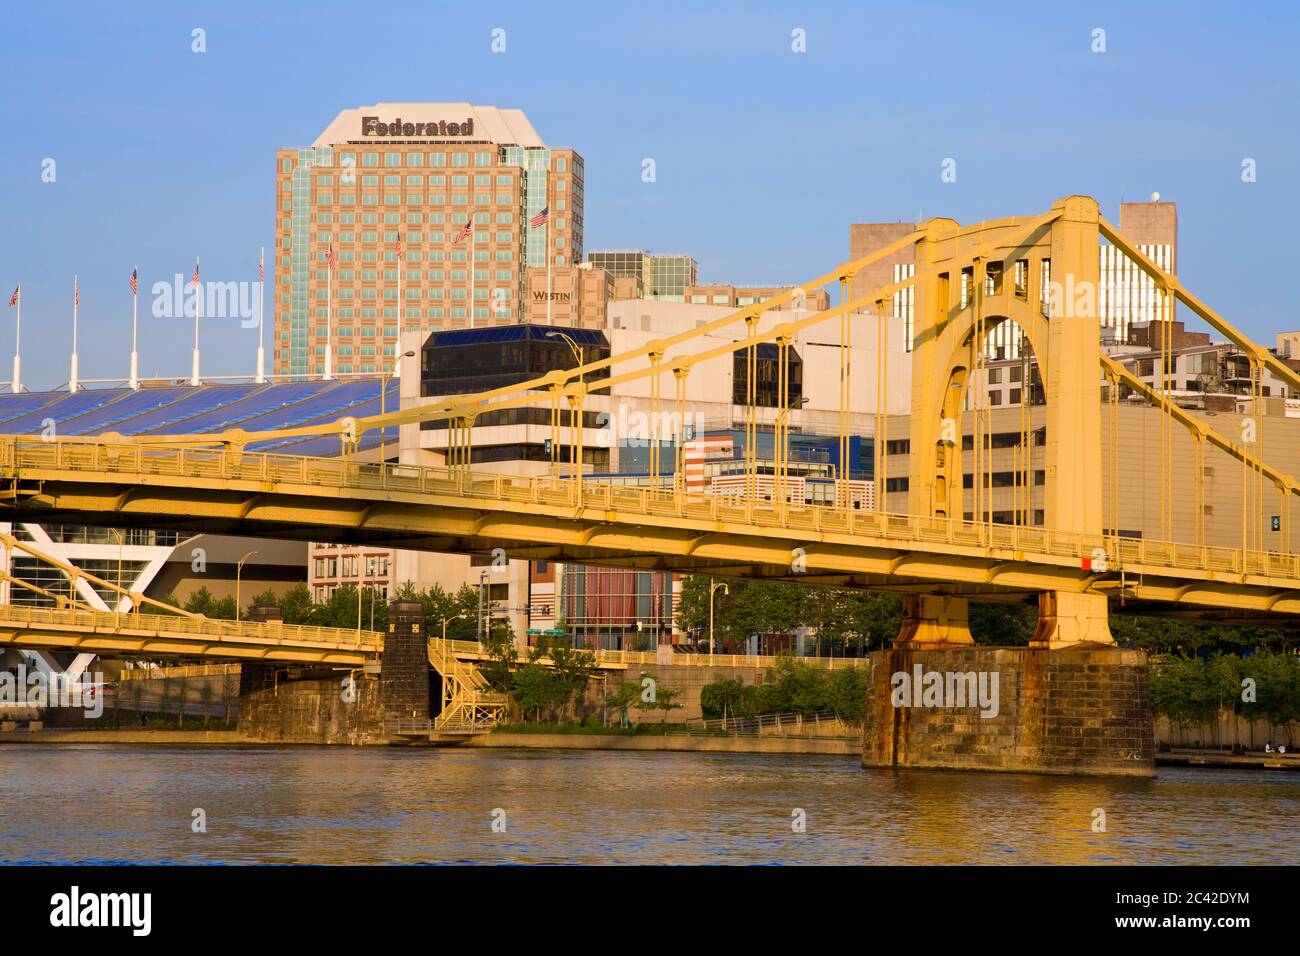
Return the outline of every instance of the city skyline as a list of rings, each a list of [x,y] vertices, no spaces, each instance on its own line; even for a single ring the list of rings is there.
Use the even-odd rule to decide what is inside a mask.
[[[80,274],[81,379],[126,378],[129,358],[131,269],[140,267],[141,375],[181,377],[188,373],[193,319],[152,316],[152,286],[186,276],[201,255],[204,281],[255,281],[260,248],[273,246],[275,150],[308,143],[340,110],[383,101],[467,101],[521,109],[546,141],[574,147],[588,161],[587,249],[638,248],[684,251],[700,262],[700,282],[794,284],[820,271],[817,264],[847,259],[849,223],[945,215],[967,222],[1075,192],[1096,195],[1108,216],[1156,191],[1179,205],[1183,227],[1180,274],[1249,334],[1265,341],[1297,324],[1282,286],[1284,245],[1257,237],[1273,218],[1298,211],[1285,186],[1298,161],[1295,132],[1273,121],[1296,90],[1280,28],[1271,43],[1209,7],[1185,22],[1105,4],[1080,15],[1051,12],[1017,17],[1020,57],[981,57],[979,71],[945,65],[944,54],[994,45],[994,24],[942,4],[925,12],[755,9],[705,12],[679,8],[661,23],[602,7],[585,11],[577,30],[523,8],[483,15],[396,4],[367,15],[385,50],[362,73],[307,68],[355,57],[356,38],[339,6],[327,5],[308,20],[292,11],[237,11],[146,4],[126,19],[92,6],[18,12],[0,45],[7,80],[0,98],[12,144],[0,160],[1,201],[15,227],[0,242],[0,283],[23,283],[25,385],[57,387],[68,379],[74,273]],[[258,331],[232,319],[204,319],[204,375],[252,375]],[[1203,57],[1236,64],[1240,85],[1220,87],[1196,72]],[[14,314],[0,320],[0,355],[9,353]],[[853,41],[868,29],[895,40],[865,47]],[[1257,181],[1242,182],[1244,159],[1256,161]],[[998,103],[997,124],[971,103]],[[431,29],[440,39],[432,60],[422,39]],[[937,52],[918,70],[921,39]],[[955,160],[956,181],[942,181],[944,160]],[[1279,28],[1293,12],[1265,12]],[[1094,52],[1096,29],[1104,29],[1105,52]],[[808,195],[806,183],[840,183]],[[740,71],[746,84],[722,82]],[[1177,140],[1171,130],[1201,131]]]

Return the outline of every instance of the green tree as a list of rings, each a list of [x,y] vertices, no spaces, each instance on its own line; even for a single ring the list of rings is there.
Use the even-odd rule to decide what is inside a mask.
[[[975,643],[984,645],[1027,646],[1036,629],[1038,616],[1036,607],[1027,604],[972,602],[969,606],[969,627]]]
[[[595,654],[585,650],[572,648],[556,638],[544,638],[539,641],[539,647],[544,647],[551,661],[555,684],[556,702],[561,711],[567,711],[570,706],[579,706],[584,698],[596,665]]]
[[[287,590],[278,601],[282,618],[285,623],[297,625],[312,623],[315,610],[315,605],[307,585],[299,582]]]
[[[663,711],[665,723],[667,716],[672,710],[683,708],[682,704],[676,701],[683,691],[667,687],[653,674],[643,673],[639,692],[634,703],[637,709],[644,711]]]
[[[626,717],[628,708],[632,706],[634,702],[638,700],[642,692],[642,686],[640,682],[630,681],[622,681],[614,690],[605,696],[605,705],[620,715],[620,721]]]
[[[184,605],[184,610],[191,613],[200,614],[213,619],[233,619],[235,615],[236,604],[233,595],[217,599],[206,586],[201,586],[192,593]]]
[[[1300,658],[1289,654],[1259,653],[1248,659],[1250,674],[1256,679],[1258,708],[1269,725],[1270,737],[1280,729],[1285,732],[1288,745],[1294,744],[1291,738],[1292,722],[1300,718]]]
[[[742,681],[734,678],[723,678],[706,684],[701,690],[701,709],[704,717],[711,719],[734,717],[737,705],[742,698],[745,686]]]
[[[827,675],[825,699],[829,709],[841,720],[848,723],[857,724],[861,722],[865,715],[869,685],[870,672],[868,667],[860,665],[838,668]]]

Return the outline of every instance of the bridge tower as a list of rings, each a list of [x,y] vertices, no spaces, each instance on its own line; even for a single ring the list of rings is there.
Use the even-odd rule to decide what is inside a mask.
[[[1058,201],[1046,217],[994,220],[963,228],[951,219],[931,219],[916,246],[915,327],[912,357],[912,407],[910,441],[909,514],[961,521],[965,516],[962,413],[982,362],[980,352],[991,330],[1013,321],[1034,351],[1045,390],[1046,420],[1044,525],[1050,529],[1103,538],[1101,494],[1101,373],[1097,303],[1100,234],[1098,203],[1089,197],[1071,196]],[[1058,648],[1082,642],[1111,643],[1105,596],[1050,590],[1040,593],[1039,624],[1032,646]],[[967,621],[968,599],[954,594],[910,595],[899,643],[916,647],[972,644]],[[976,522],[982,520],[981,494],[972,489]]]

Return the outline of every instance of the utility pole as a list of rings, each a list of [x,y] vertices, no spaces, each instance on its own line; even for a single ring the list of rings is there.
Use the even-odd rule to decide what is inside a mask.
[[[487,571],[480,572],[478,595],[478,611],[477,634],[479,643],[484,643],[485,633],[485,591],[487,587]]]
[[[717,590],[721,589],[724,593],[729,595],[729,586],[725,583],[717,583],[715,579],[710,578],[709,603],[709,632],[710,656],[715,653],[716,643],[714,633],[714,598]]]

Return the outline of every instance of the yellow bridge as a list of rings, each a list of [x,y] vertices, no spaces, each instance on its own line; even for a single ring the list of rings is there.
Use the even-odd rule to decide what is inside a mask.
[[[1126,390],[1161,408],[1168,428],[1185,431],[1201,456],[1209,446],[1241,463],[1261,509],[1264,488],[1277,494],[1285,541],[1289,541],[1291,505],[1300,483],[1264,462],[1257,444],[1221,433],[1173,403],[1171,378],[1152,388],[1100,352],[1096,298],[1077,292],[1098,287],[1100,243],[1109,242],[1154,280],[1161,300],[1172,296],[1245,352],[1252,369],[1252,401],[1259,402],[1264,368],[1300,394],[1300,377],[1267,350],[1253,343],[1159,268],[1100,217],[1095,200],[1074,195],[1042,215],[966,226],[938,218],[883,249],[812,280],[804,289],[839,283],[842,302],[829,310],[772,322],[768,310],[806,294],[799,289],[638,349],[478,395],[451,398],[378,416],[273,432],[46,440],[21,436],[0,437],[1,510],[8,520],[170,528],[465,552],[505,548],[508,556],[776,578],[905,592],[909,598],[900,642],[922,645],[968,643],[967,601],[1039,595],[1039,647],[1111,641],[1106,612],[1111,600],[1155,612],[1259,618],[1300,613],[1300,554],[1251,548],[1207,547],[1199,521],[1190,541],[1124,538],[1103,508],[1103,460],[1116,454],[1102,442],[1102,418]],[[888,316],[890,297],[909,286],[915,294],[907,515],[856,509],[846,486],[834,505],[807,505],[789,495],[789,426],[784,413],[775,416],[775,473],[761,491],[753,437],[760,426],[754,374],[758,345],[776,345],[784,408],[789,406],[789,348],[801,332],[821,323],[839,331],[841,362],[841,443],[848,452],[850,326],[858,315]],[[1046,397],[1045,506],[1042,525],[994,523],[988,515],[986,478],[974,481],[974,520],[964,520],[963,454],[973,454],[977,476],[988,463],[988,432],[973,385],[985,371],[988,332],[1010,321],[1033,347]],[[748,362],[746,489],[736,497],[687,492],[682,465],[687,379],[700,362],[739,351]],[[652,437],[647,487],[617,486],[577,472],[570,463],[583,461],[582,407],[589,395],[635,379],[647,382],[653,409],[676,410],[677,433]],[[540,404],[551,410],[550,474],[515,476],[470,469],[476,419],[490,413]],[[450,437],[441,466],[363,463],[348,452],[367,429],[446,421]],[[916,275],[850,299],[847,285],[860,270],[907,246],[915,251]],[[255,441],[337,433],[343,456],[319,460],[245,451]],[[313,635],[303,634],[301,653],[348,655],[361,649],[310,647]],[[975,410],[972,449],[963,449],[962,413]],[[883,472],[883,423],[876,431],[877,479]],[[677,462],[663,462],[660,438],[672,442]],[[735,338],[718,346],[717,333],[729,329]],[[888,375],[882,347],[877,382]]]

